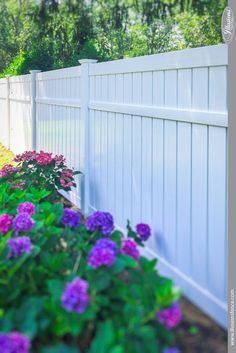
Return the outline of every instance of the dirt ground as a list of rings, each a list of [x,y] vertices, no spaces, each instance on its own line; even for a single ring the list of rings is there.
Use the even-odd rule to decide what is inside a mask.
[[[184,298],[181,301],[181,306],[183,314],[182,322],[177,331],[177,336],[176,345],[179,349],[181,353],[227,353],[227,332],[219,326],[207,316],[200,311],[199,309]]]

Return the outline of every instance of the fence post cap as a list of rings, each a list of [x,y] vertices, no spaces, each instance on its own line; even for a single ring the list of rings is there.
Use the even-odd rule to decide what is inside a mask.
[[[32,74],[41,72],[41,70],[31,70],[29,71],[31,75]]]
[[[79,62],[81,65],[84,64],[88,64],[97,63],[97,60],[95,59],[80,59]]]

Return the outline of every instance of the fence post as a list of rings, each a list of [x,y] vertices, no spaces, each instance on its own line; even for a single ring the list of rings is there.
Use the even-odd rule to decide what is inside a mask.
[[[81,207],[84,215],[89,215],[90,191],[90,187],[89,183],[90,177],[90,137],[89,139],[90,133],[90,128],[89,107],[90,94],[89,71],[89,66],[97,62],[97,60],[87,59],[78,60],[81,65],[81,115],[84,122],[84,157],[83,166],[84,168],[83,173],[83,177],[81,181],[82,185],[81,186]]]
[[[31,146],[32,150],[36,150],[37,146],[36,135],[37,135],[36,118],[36,74],[42,71],[40,70],[32,70],[30,71],[31,77],[31,93],[30,97],[31,101],[31,110],[32,128],[32,139]]]
[[[10,75],[6,75],[6,106],[7,124],[7,143],[6,141],[7,146],[6,146],[9,150],[11,146],[10,145],[11,128],[10,119]]]

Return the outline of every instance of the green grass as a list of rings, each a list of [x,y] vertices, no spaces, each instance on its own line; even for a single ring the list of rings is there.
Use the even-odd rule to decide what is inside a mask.
[[[0,168],[2,168],[5,164],[9,164],[12,163],[12,159],[14,158],[14,154],[9,150],[2,145],[0,143]]]

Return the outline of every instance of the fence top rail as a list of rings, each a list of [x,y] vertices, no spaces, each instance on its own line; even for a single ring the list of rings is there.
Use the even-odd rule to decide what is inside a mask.
[[[37,81],[50,80],[67,78],[80,77],[81,75],[81,66],[76,66],[72,67],[54,70],[43,72],[37,73],[36,78]]]
[[[13,76],[9,77],[10,84],[11,83],[19,83],[30,82],[31,78],[31,75],[29,74],[25,74],[27,75]]]
[[[125,73],[136,72],[153,71],[200,67],[224,66],[228,65],[228,50],[226,44],[195,48],[169,52],[126,59],[117,60],[95,64],[90,66],[90,76]]]
[[[7,80],[6,78],[0,78],[0,84],[6,84]]]

